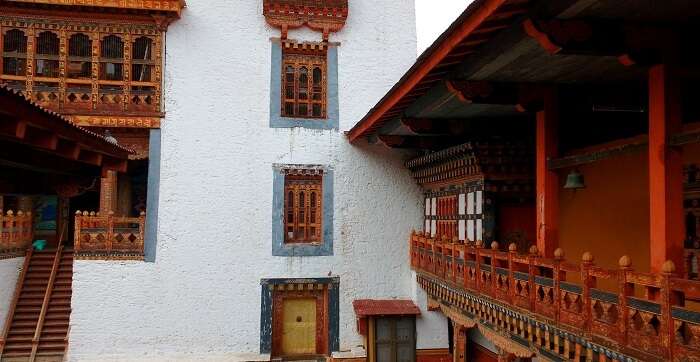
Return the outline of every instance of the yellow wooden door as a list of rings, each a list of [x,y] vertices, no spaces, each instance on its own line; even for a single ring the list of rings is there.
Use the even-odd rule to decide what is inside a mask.
[[[316,298],[300,299],[285,299],[283,308],[282,345],[282,355],[305,355],[316,354]]]

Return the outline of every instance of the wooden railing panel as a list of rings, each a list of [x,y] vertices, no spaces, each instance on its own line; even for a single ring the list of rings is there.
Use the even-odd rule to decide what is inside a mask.
[[[16,214],[12,209],[4,213],[0,210],[0,253],[12,251],[23,251],[30,246],[33,240],[33,216],[31,212],[18,211]]]
[[[410,261],[413,269],[432,275],[450,284],[497,300],[503,304],[566,328],[615,346],[626,353],[636,351],[641,356],[653,355],[676,361],[698,360],[700,353],[700,313],[685,306],[686,299],[696,299],[700,292],[700,282],[677,277],[673,263],[668,261],[660,274],[633,272],[630,258],[624,255],[620,260],[620,268],[613,270],[597,267],[591,253],[584,253],[580,264],[566,263],[562,249],[556,250],[554,259],[541,258],[536,247],[530,249],[528,255],[518,254],[514,244],[508,247],[508,252],[502,251],[495,241],[488,250],[479,242],[473,245],[467,245],[455,240],[435,239],[415,231],[410,238]],[[508,327],[539,346],[555,346],[554,351],[572,358],[578,356],[590,358],[597,352],[586,346],[562,340],[546,331],[526,325],[520,330],[517,323]],[[488,316],[493,324],[504,324],[500,313]]]
[[[94,212],[82,212],[78,211],[75,216],[75,233],[74,242],[76,258],[103,259],[142,259],[143,255],[145,235],[145,212],[138,217],[122,217],[111,214],[104,216]]]

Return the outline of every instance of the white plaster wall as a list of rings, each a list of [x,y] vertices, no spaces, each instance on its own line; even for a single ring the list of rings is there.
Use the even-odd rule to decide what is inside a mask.
[[[416,284],[409,269],[407,240],[410,230],[421,226],[421,193],[402,164],[406,156],[379,146],[350,146],[344,134],[380,99],[416,59],[414,0],[351,0],[350,16],[343,31],[331,35],[331,41],[339,42],[340,130],[269,129],[270,37],[279,37],[279,31],[267,26],[261,13],[262,0],[190,0],[181,20],[171,25],[166,37],[165,98],[167,115],[162,128],[162,162],[157,256],[155,263],[79,261],[75,262],[69,360],[199,360],[204,356],[213,360],[250,360],[259,350],[261,278],[340,276],[340,350],[347,350],[363,342],[355,330],[355,318],[351,303],[358,298],[414,298]],[[323,257],[271,257],[272,167],[274,163],[326,164],[334,168],[334,256]],[[290,38],[320,41],[320,33],[304,30],[290,31]]]
[[[15,258],[0,260],[0,331],[3,330],[12,299],[14,295],[16,284],[22,269],[24,261],[24,257],[18,257],[20,258]]]
[[[413,298],[421,311],[421,315],[416,320],[416,332],[417,336],[416,345],[417,349],[442,348],[449,348],[448,325],[447,319],[440,311],[429,311],[427,305],[427,293],[417,284],[416,273],[412,271],[411,276],[413,292]]]

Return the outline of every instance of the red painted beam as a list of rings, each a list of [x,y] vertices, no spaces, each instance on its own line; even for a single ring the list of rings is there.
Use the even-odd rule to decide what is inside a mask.
[[[544,91],[544,108],[536,114],[536,195],[537,247],[541,255],[547,257],[554,257],[554,251],[558,246],[558,204],[559,182],[557,173],[548,169],[547,165],[548,159],[555,159],[558,155],[558,125],[559,119],[558,98],[555,90]]]
[[[408,93],[433,69],[439,65],[450,53],[457,46],[470,34],[474,31],[503,5],[508,0],[485,0],[479,7],[450,33],[445,38],[416,69],[409,70],[404,80],[394,89],[364,118],[354,127],[349,131],[348,136],[350,142],[354,142],[373,126],[378,120]]]
[[[674,262],[678,273],[683,274],[683,246],[684,236],[682,162],[682,148],[669,146],[667,142],[670,136],[682,131],[680,96],[677,92],[679,87],[676,80],[670,72],[667,65],[658,65],[652,67],[649,72],[649,159],[650,241],[651,271],[660,272],[665,261],[670,260]]]

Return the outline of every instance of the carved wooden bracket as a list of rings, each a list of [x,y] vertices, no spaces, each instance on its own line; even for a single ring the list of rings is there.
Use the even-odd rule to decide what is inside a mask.
[[[288,30],[300,27],[305,25],[314,30],[323,32],[323,40],[328,40],[329,32],[336,32],[340,30],[344,27],[348,14],[348,0],[263,0],[263,13],[267,21],[270,25],[281,29],[281,37],[286,40]]]

